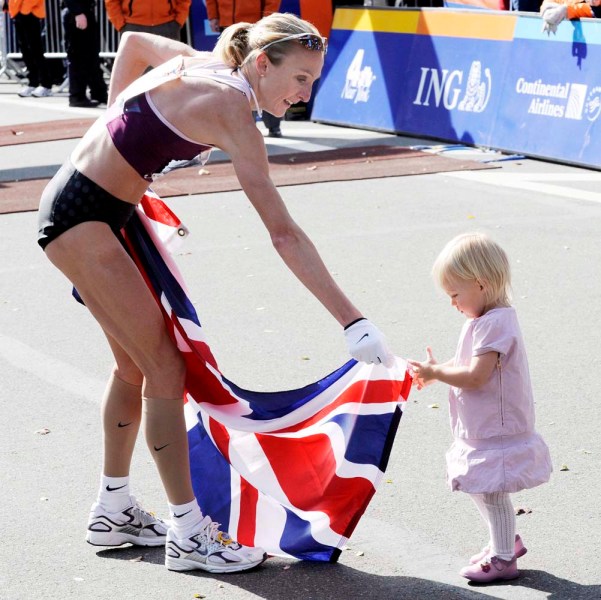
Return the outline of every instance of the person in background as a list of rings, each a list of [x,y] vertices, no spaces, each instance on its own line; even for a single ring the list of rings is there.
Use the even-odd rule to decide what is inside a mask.
[[[206,0],[206,8],[210,27],[213,32],[220,32],[230,25],[243,22],[254,23],[262,18],[279,10],[282,0]],[[282,137],[281,126],[281,119],[263,110],[262,119],[270,137],[278,138]]]
[[[408,361],[414,371],[414,383],[418,389],[436,380],[449,385],[449,410],[454,441],[446,455],[448,483],[453,491],[462,491],[470,495],[487,526],[489,543],[470,559],[470,564],[460,571],[460,576],[481,584],[518,578],[517,559],[527,552],[520,535],[516,535],[516,518],[510,494],[548,482],[552,469],[548,446],[535,429],[535,408],[526,352],[515,308],[510,303],[510,265],[505,251],[485,234],[467,233],[456,237],[447,244],[434,263],[433,274],[436,282],[449,297],[452,305],[466,317],[454,358],[438,364],[428,346],[426,362]]]
[[[143,32],[150,33],[178,41],[181,39],[181,30],[188,18],[191,0],[104,0],[108,18],[117,31],[122,35],[127,32]]]
[[[95,15],[95,0],[62,0],[62,17],[69,83],[69,107],[91,107],[106,103],[108,97],[107,86],[103,76],[99,58],[100,46],[98,26]],[[88,87],[90,91],[90,99],[87,95]]]
[[[17,39],[28,74],[28,84],[17,93],[21,97],[46,97],[52,95],[52,76],[47,60],[44,55],[43,35],[46,13],[44,0],[6,0],[3,5],[3,11],[8,11],[14,25]]]
[[[601,0],[544,0],[540,8],[540,14],[543,20],[543,26],[542,30],[548,34],[555,33],[559,24],[565,19],[572,20],[583,18],[601,18]]]

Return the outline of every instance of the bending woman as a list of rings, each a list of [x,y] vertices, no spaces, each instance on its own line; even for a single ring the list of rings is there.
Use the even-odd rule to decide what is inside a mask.
[[[254,123],[253,110],[281,116],[296,102],[309,100],[312,85],[321,73],[327,43],[312,25],[289,14],[273,14],[254,24],[238,23],[225,30],[212,53],[200,53],[181,43],[148,34],[128,33],[123,36],[113,69],[107,113],[92,126],[42,194],[40,209],[39,243],[52,263],[71,281],[107,337],[116,362],[102,402],[104,456],[100,490],[89,517],[87,542],[101,547],[129,543],[151,546],[166,545],[166,566],[172,570],[242,571],[260,564],[266,556],[261,549],[241,546],[201,512],[192,490],[183,406],[185,364],[168,334],[159,307],[120,240],[119,231],[129,219],[153,177],[172,160],[191,159],[216,146],[229,154],[241,185],[268,230],[274,246],[288,267],[344,328],[350,355],[367,362],[388,362],[391,357],[381,332],[363,317],[335,283],[310,240],[291,217],[270,178],[264,140]],[[130,493],[129,476],[131,459],[143,412],[145,437],[168,497],[171,520],[170,525],[144,510]]]

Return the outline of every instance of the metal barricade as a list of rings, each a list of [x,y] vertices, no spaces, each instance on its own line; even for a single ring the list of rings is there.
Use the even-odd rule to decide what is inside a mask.
[[[26,71],[21,62],[23,56],[19,50],[15,30],[12,21],[7,13],[2,13],[0,20],[0,76],[5,76],[14,80],[18,80],[26,76]],[[45,57],[52,59],[66,59],[63,41],[63,29],[60,4],[57,0],[46,0],[46,13],[44,38],[45,44]],[[100,35],[100,54],[104,71],[109,74],[112,60],[115,56],[119,42],[119,35],[108,19],[103,0],[97,0],[96,5],[96,17],[99,25]]]

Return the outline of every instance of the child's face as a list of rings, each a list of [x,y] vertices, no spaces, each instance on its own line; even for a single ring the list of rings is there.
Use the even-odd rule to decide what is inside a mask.
[[[476,318],[482,316],[486,310],[486,299],[485,286],[476,280],[449,279],[443,286],[444,291],[451,298],[451,304],[467,318]]]

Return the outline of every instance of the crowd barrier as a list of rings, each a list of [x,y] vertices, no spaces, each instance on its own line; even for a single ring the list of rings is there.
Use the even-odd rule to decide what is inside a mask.
[[[19,79],[25,74],[23,65],[17,62],[22,58],[18,46],[14,27],[8,13],[2,13],[0,20],[0,74],[12,79]],[[66,59],[63,43],[63,31],[60,4],[57,0],[46,0],[46,15],[44,31],[45,57],[52,59]],[[110,66],[110,60],[114,58],[119,44],[119,35],[108,19],[103,0],[97,0],[95,9],[100,35],[100,58],[109,60],[105,67],[107,71]],[[184,39],[191,39],[191,26],[188,20],[184,34]],[[204,0],[201,4],[204,8]]]
[[[313,107],[312,120],[485,147],[600,169],[601,136],[595,133],[601,122],[601,23],[591,19],[561,22],[555,36],[542,33],[542,20],[536,15],[503,11],[482,11],[446,9],[388,9],[344,8],[336,11],[330,37],[326,62]]]

